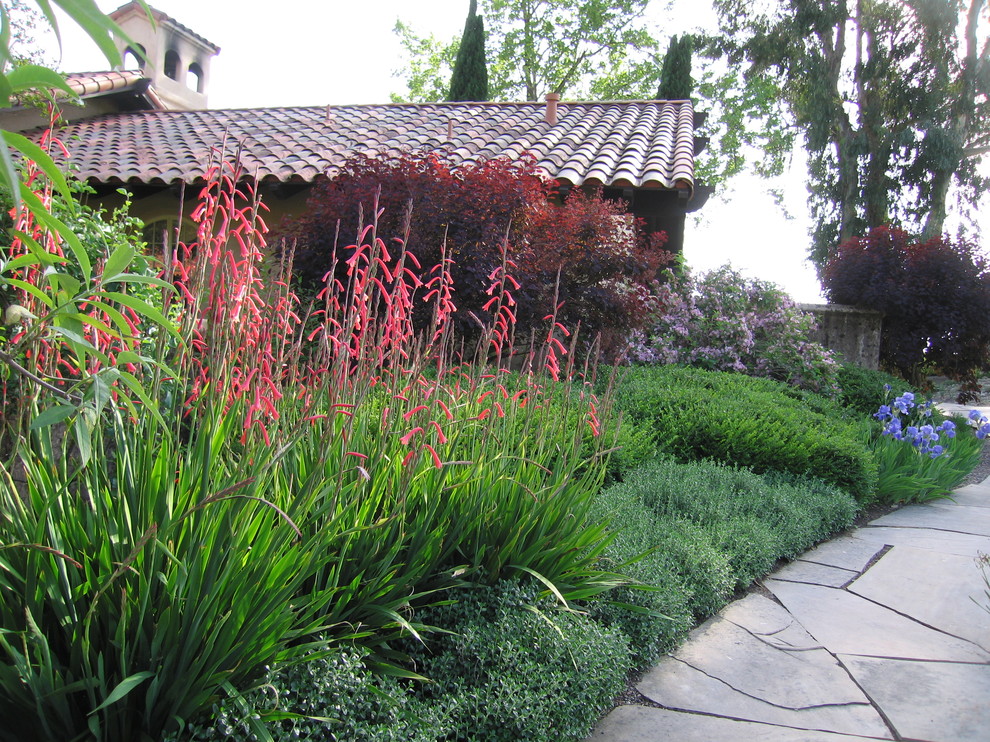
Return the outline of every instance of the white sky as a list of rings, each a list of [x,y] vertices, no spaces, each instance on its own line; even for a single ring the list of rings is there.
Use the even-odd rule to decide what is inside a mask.
[[[404,90],[403,82],[391,74],[401,63],[402,50],[392,30],[399,17],[422,35],[430,33],[445,39],[461,32],[469,0],[281,0],[274,2],[231,0],[154,0],[150,4],[220,47],[220,55],[212,61],[209,94],[210,108],[376,103],[388,102],[390,93]],[[823,302],[813,268],[804,259],[810,239],[802,165],[796,163],[791,173],[776,185],[744,174],[728,185],[732,193],[716,193],[701,212],[697,222],[686,226],[685,258],[694,271],[707,270],[728,263],[751,276],[778,283],[797,301]],[[708,0],[674,0],[671,11],[666,0],[651,0],[649,14],[659,39],[714,22]],[[68,23],[63,28],[63,53],[58,66],[65,71],[97,71],[108,66],[93,44]],[[786,211],[795,217],[787,220],[766,192],[770,185],[783,186]],[[97,0],[101,10],[112,11],[125,0]]]

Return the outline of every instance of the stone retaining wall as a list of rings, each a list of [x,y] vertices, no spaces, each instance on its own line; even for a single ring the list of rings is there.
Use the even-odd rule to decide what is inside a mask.
[[[841,356],[842,361],[854,364],[868,369],[877,370],[879,365],[880,336],[883,315],[880,311],[859,309],[851,306],[829,304],[801,304],[799,309],[813,315],[818,328],[817,332],[811,333],[811,339],[834,351]]]

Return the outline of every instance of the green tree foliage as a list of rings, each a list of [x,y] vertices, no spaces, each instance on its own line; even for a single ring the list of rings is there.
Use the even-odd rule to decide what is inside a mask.
[[[662,100],[686,100],[691,98],[693,91],[694,83],[691,75],[693,46],[693,38],[689,35],[685,35],[679,39],[675,34],[671,40],[662,64],[660,85],[655,98]]]
[[[642,0],[584,3],[567,0],[481,0],[488,22],[489,100],[537,100],[545,93],[555,90],[572,99],[611,100],[655,98],[661,75],[657,37],[641,17],[647,3]],[[735,69],[726,70],[721,61],[723,45],[715,39],[692,38],[699,68],[694,88],[699,108],[709,115],[700,132],[712,141],[696,162],[696,179],[715,186],[740,172],[747,165],[745,153],[754,147],[763,151],[765,156],[752,166],[760,175],[780,174],[793,145],[794,131],[788,128],[777,83],[764,75],[745,78]],[[393,101],[433,102],[447,99],[448,91],[443,84],[450,76],[460,45],[459,37],[445,41],[430,35],[420,35],[401,21],[394,27],[408,58],[405,67],[394,73],[406,83],[407,94],[391,96]],[[684,81],[691,75],[690,60],[684,60]],[[687,38],[680,38],[679,53],[686,51]]]
[[[643,15],[649,0],[482,0],[482,11],[488,22],[488,46],[492,53],[489,71],[489,94],[493,100],[523,99],[535,101],[552,92],[577,98],[590,96],[612,98],[616,87],[653,89],[656,84],[656,42],[644,25]],[[444,100],[447,90],[438,90],[437,80],[448,79],[460,45],[457,39],[445,42],[432,36],[420,36],[400,21],[395,29],[409,56],[409,66],[396,74],[406,80],[410,101]]]
[[[770,79],[780,92],[792,118],[803,135],[809,158],[809,185],[815,229],[811,257],[821,269],[837,243],[890,221],[930,237],[942,233],[952,185],[963,202],[974,207],[989,185],[976,168],[990,148],[990,43],[978,40],[986,22],[987,0],[841,0],[825,3],[814,0],[785,0],[757,5],[741,0],[714,0],[721,17],[722,44],[731,61],[745,68],[748,79]]]
[[[485,34],[483,18],[477,14],[477,0],[471,0],[469,13],[457,55],[451,80],[450,90],[447,100],[452,101],[488,101],[488,76],[485,52]]]

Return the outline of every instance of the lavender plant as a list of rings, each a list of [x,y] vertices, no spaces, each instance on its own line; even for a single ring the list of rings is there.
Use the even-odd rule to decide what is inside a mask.
[[[873,417],[883,425],[879,433],[873,427],[870,444],[879,469],[878,496],[883,502],[923,502],[946,496],[965,479],[978,463],[983,440],[990,434],[990,421],[977,410],[969,412],[969,426],[960,426],[951,419],[943,419],[931,400],[917,401],[914,392],[904,392],[887,404],[881,405]],[[886,392],[891,393],[891,385],[885,385]]]
[[[783,381],[793,386],[831,395],[838,391],[837,377],[839,366],[828,350],[808,339],[814,327],[812,318],[799,310],[796,304],[776,285],[755,279],[748,279],[727,265],[694,279],[686,268],[680,276],[668,271],[667,281],[655,289],[655,314],[646,331],[637,331],[631,338],[629,357],[632,362],[646,364],[684,364],[713,370],[730,371]]]

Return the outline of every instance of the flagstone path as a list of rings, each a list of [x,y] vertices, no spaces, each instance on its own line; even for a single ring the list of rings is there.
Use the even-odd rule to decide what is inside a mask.
[[[647,701],[615,708],[597,725],[588,742],[850,742],[854,740],[904,740],[930,742],[990,742],[990,594],[977,556],[990,553],[990,481],[957,489],[952,500],[904,507],[810,551],[762,581],[762,589],[734,602],[693,631],[686,643],[652,669],[635,686]]]

